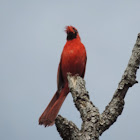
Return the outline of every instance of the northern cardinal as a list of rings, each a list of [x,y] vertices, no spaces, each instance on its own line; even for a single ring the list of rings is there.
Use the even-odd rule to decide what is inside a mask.
[[[46,128],[46,126],[50,126],[54,124],[55,120],[56,117],[65,99],[69,92],[67,76],[67,73],[71,73],[73,75],[77,74],[82,77],[84,77],[86,65],[87,56],[86,55],[86,51],[84,46],[81,42],[81,40],[78,32],[76,28],[72,26],[66,26],[67,40],[65,46],[64,46],[60,61],[57,74],[57,90],[55,94],[47,107],[40,117],[39,120],[39,124],[41,125],[43,124]]]

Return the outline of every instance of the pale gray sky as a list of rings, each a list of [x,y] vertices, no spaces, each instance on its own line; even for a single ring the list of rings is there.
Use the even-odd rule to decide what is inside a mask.
[[[46,128],[38,125],[38,119],[41,114],[48,104],[56,90],[56,81],[57,69],[63,47],[66,41],[66,36],[64,29],[66,25],[73,25],[78,29],[81,39],[87,50],[87,67],[85,77],[87,90],[89,91],[90,97],[93,102],[99,109],[101,113],[111,99],[116,88],[126,67],[138,33],[140,30],[140,0],[123,0],[114,1],[108,0],[104,1],[98,0],[99,1],[94,0],[84,1],[80,0],[74,1],[63,0],[59,1],[39,0],[1,0],[0,3],[0,112],[0,140],[61,140],[55,126]],[[133,88],[129,90],[125,100],[125,106],[122,114],[112,126],[101,136],[100,140],[133,140],[140,140],[140,120],[139,122],[140,114],[139,108],[140,104],[139,100],[140,96],[140,84],[136,84]],[[68,119],[76,123],[79,128],[81,124],[79,112],[75,109],[70,93],[64,103],[59,113]],[[137,72],[137,79],[140,83],[140,71]]]

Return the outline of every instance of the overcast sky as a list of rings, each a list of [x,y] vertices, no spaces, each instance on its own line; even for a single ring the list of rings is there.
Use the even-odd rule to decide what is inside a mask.
[[[104,1],[98,0],[82,0],[72,1],[64,0],[57,0],[53,1],[45,0],[0,0],[0,113],[0,140],[61,140],[55,126],[46,128],[38,125],[38,119],[48,104],[56,90],[56,75],[61,53],[66,40],[66,36],[64,29],[66,25],[73,25],[78,29],[82,42],[85,46],[87,51],[87,64],[85,77],[87,90],[89,90],[90,98],[99,109],[102,112],[111,99],[116,89],[130,57],[132,49],[135,43],[137,35],[140,31],[140,0],[119,0],[115,1],[109,0]],[[117,120],[100,138],[100,140],[140,140],[140,113],[139,109],[140,103],[140,84],[138,83],[129,90],[125,99],[125,106],[122,114]],[[79,113],[74,106],[71,95],[69,94],[64,103],[59,113],[63,116],[72,121],[80,128],[81,124],[81,121]],[[137,79],[140,83],[140,69],[137,74]]]

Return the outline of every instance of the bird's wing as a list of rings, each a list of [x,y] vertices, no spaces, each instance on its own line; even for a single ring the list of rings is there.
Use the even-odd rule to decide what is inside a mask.
[[[84,78],[86,68],[87,56],[86,56],[85,60],[85,64],[81,77]]]
[[[64,85],[64,82],[62,74],[61,65],[61,59],[58,67],[57,78],[57,86],[58,90],[61,90]]]

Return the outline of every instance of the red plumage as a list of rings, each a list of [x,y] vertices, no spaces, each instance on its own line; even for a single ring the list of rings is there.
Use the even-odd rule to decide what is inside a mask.
[[[57,88],[58,88],[55,94],[47,107],[39,119],[39,124],[46,126],[44,127],[48,126],[53,125],[55,121],[55,119],[66,97],[69,92],[67,77],[67,73],[69,72],[73,75],[77,74],[82,77],[84,77],[86,65],[86,59],[87,59],[86,55],[86,51],[84,46],[81,42],[81,40],[78,32],[76,28],[72,26],[67,26],[65,32],[66,30],[67,36],[67,41],[63,49],[59,65],[58,69],[57,78]]]

